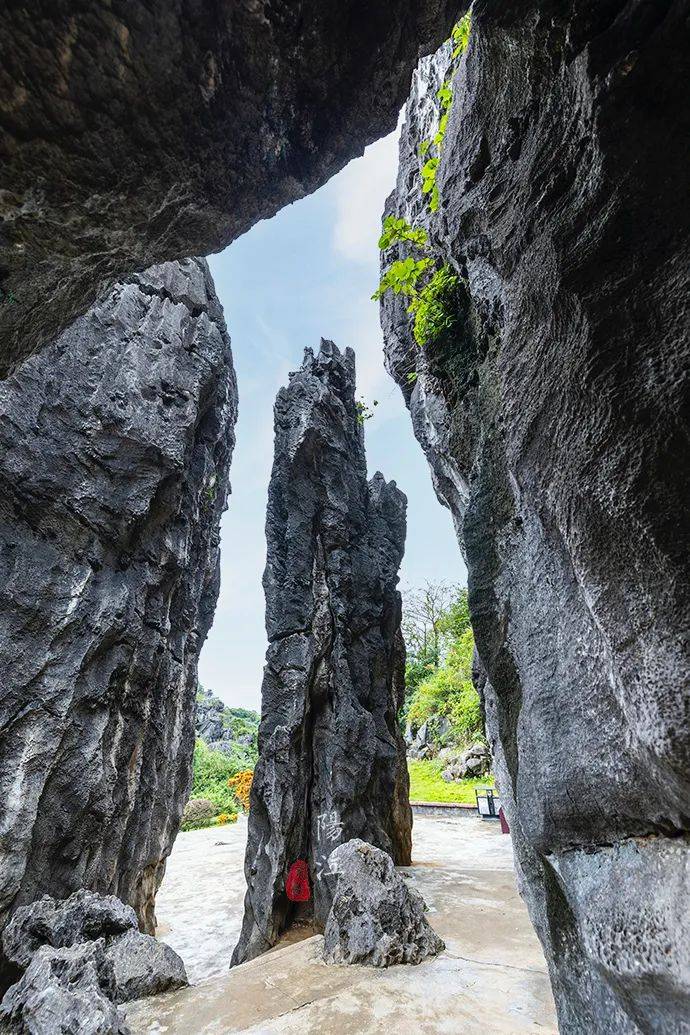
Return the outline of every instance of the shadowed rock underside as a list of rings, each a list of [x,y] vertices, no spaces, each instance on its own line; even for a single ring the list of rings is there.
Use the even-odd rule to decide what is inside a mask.
[[[354,0],[268,0],[194,3],[187,0],[125,0],[118,2],[75,3],[71,0],[39,0],[31,5],[12,4],[3,12],[0,58],[0,378],[33,350],[53,340],[114,283],[155,263],[218,251],[259,221],[316,189],[369,144],[394,128],[418,56],[435,48],[450,29],[457,5],[449,0],[379,0],[375,5]]]

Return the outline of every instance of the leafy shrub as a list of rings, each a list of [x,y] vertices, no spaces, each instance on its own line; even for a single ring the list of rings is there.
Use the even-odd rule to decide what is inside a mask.
[[[235,758],[211,749],[199,738],[194,748],[192,798],[204,798],[210,801],[214,809],[214,815],[224,812],[231,813],[237,810],[238,803],[234,794],[228,786],[228,780],[238,772],[243,770],[247,766],[239,764]]]
[[[414,325],[413,334],[418,345],[422,346],[436,344],[445,333],[452,331],[458,320],[457,294],[460,281],[449,265],[444,265],[432,275],[431,280],[414,296],[407,310],[414,316]]]
[[[383,274],[378,287],[372,296],[372,300],[378,300],[389,290],[409,298],[408,312],[414,317],[413,331],[416,343],[421,346],[434,344],[446,333],[454,328],[458,319],[459,306],[458,301],[459,278],[447,264],[431,274],[434,262],[428,255],[418,259],[411,256],[393,261]],[[390,216],[385,219],[379,245],[384,250],[395,243],[410,242],[416,247],[422,249],[426,247],[427,237],[425,230],[412,228],[404,219]],[[372,413],[361,403],[357,403],[357,419],[362,424]],[[429,159],[426,165],[435,168],[436,159]],[[431,273],[430,280],[425,279]]]
[[[212,802],[205,798],[190,798],[185,807],[182,818],[181,829],[186,830],[198,829],[202,827],[210,826],[216,811]]]
[[[372,296],[372,300],[379,300],[387,290],[391,290],[396,294],[401,294],[408,297],[414,297],[417,292],[417,284],[421,277],[433,264],[432,258],[424,258],[416,261],[411,255],[403,259],[394,261],[383,274],[378,287]]]
[[[374,416],[374,410],[362,399],[356,401],[355,406],[355,415],[357,423],[361,426],[363,426],[365,422]],[[378,400],[374,399],[372,405],[374,407],[378,406]]]
[[[249,770],[238,773],[229,779],[228,785],[233,792],[245,812],[249,812],[250,800],[250,794],[253,777],[253,772]]]

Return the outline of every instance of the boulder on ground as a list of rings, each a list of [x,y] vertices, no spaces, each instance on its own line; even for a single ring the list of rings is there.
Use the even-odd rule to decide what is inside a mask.
[[[107,939],[138,928],[135,911],[115,896],[99,894],[82,889],[60,902],[47,895],[36,901],[18,909],[3,932],[2,945],[7,959],[23,969],[28,967],[35,952],[42,946],[61,948],[96,940],[100,938]]]
[[[414,744],[407,753],[408,757],[412,759],[423,760],[433,759],[435,754],[433,746],[429,744],[427,744],[420,746]]]
[[[115,1001],[120,1004],[188,985],[188,979],[183,961],[170,946],[148,935],[130,930],[111,941],[106,948],[106,955],[113,967],[115,988]]]
[[[446,765],[441,777],[448,782],[457,781],[471,777],[475,777],[487,772],[491,768],[492,762],[490,750],[485,744],[476,743],[461,754],[444,749],[438,756]]]
[[[324,959],[330,963],[356,963],[379,967],[405,963],[416,964],[426,957],[436,955],[445,948],[443,941],[434,932],[425,917],[426,906],[420,893],[409,886],[395,869],[392,859],[388,854],[359,839],[355,838],[336,848],[329,856],[330,871],[338,876],[337,887],[324,932]]]
[[[59,990],[63,972],[76,974],[78,984],[83,970],[86,975],[98,972],[102,993],[114,1002],[121,1003],[183,986],[188,983],[183,961],[170,947],[152,937],[139,932],[134,910],[114,896],[105,896],[81,889],[62,902],[48,896],[18,909],[3,933],[2,944],[6,957],[27,973],[10,991],[20,1005],[26,1001],[34,1011],[33,978],[26,980],[29,969],[33,974],[53,969],[58,977],[58,992],[51,993],[52,998],[61,1001],[65,998]],[[100,945],[91,956],[87,953],[45,955],[44,949],[57,950]],[[57,1026],[49,1031],[91,1032],[91,1028]],[[38,969],[33,965],[40,952],[44,961]]]
[[[44,945],[37,949],[21,979],[7,991],[0,1006],[0,1030],[8,1035],[55,1035],[62,1032],[71,1035],[126,1035],[129,1030],[114,1002],[115,986],[112,965],[106,956],[104,939],[60,948]]]

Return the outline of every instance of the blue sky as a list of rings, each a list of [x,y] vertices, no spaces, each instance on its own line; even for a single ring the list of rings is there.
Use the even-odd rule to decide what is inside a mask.
[[[397,133],[371,146],[320,190],[259,225],[209,261],[230,332],[239,389],[237,443],[231,469],[232,493],[221,529],[221,589],[214,624],[200,656],[199,679],[231,705],[259,708],[263,660],[266,646],[262,576],[265,560],[264,519],[273,448],[273,403],[278,390],[301,363],[304,346],[318,347],[320,337],[331,338],[339,347],[352,346],[357,355],[358,396],[380,400],[373,419],[365,424],[369,476],[379,469],[408,495],[408,535],[400,588],[419,586],[427,580],[466,583],[466,571],[454,537],[450,513],[437,502],[424,456],[416,442],[400,391],[384,370],[377,305],[369,299],[378,282],[378,240],[383,203],[394,184],[397,161]]]

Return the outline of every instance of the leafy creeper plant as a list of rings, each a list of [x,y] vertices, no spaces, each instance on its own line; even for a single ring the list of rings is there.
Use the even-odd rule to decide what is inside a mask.
[[[420,347],[435,342],[447,331],[451,329],[457,317],[455,294],[459,285],[459,279],[448,264],[432,272],[434,264],[433,259],[427,255],[416,260],[412,255],[402,259],[396,260],[386,269],[372,298],[379,301],[389,289],[398,295],[403,295],[409,299],[407,310],[414,318],[413,331],[415,340]],[[394,243],[408,242],[421,251],[428,249],[427,233],[421,228],[414,228],[402,218],[390,216],[385,219],[379,245],[384,251]],[[358,411],[358,419],[362,422],[369,417]]]
[[[453,45],[449,73],[436,94],[440,105],[440,116],[438,129],[432,138],[422,141],[419,147],[420,156],[427,159],[421,167],[422,193],[429,196],[429,206],[432,213],[438,210],[440,199],[436,179],[443,143],[447,128],[452,100],[452,80],[455,73],[457,62],[467,48],[471,24],[471,16],[469,12],[452,28],[450,39]],[[434,148],[436,153],[427,157]]]

